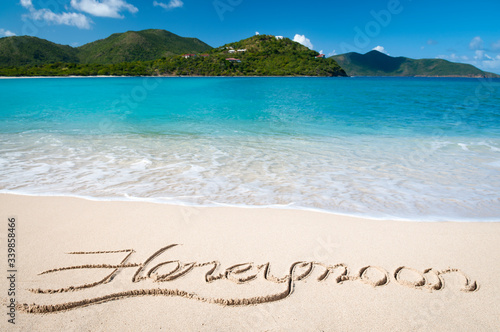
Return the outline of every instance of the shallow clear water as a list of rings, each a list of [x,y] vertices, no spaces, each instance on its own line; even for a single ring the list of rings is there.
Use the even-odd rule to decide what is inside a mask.
[[[500,220],[500,80],[412,78],[49,78],[43,79],[0,79],[0,191],[14,193],[72,195],[108,199],[142,199],[161,202],[207,205],[278,206],[319,209],[333,212],[377,218],[395,218],[427,220]]]

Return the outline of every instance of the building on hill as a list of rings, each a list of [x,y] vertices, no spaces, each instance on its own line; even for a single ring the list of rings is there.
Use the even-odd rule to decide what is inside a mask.
[[[326,58],[326,55],[324,54],[320,54],[316,56],[317,59],[321,59]]]
[[[226,60],[232,63],[241,63],[241,60],[240,59],[232,58],[226,58]]]
[[[183,54],[182,57],[186,58],[187,60],[187,58],[196,57],[196,55],[194,54]]]

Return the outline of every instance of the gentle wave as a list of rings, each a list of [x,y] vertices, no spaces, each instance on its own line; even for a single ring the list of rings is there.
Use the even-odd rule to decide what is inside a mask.
[[[301,139],[249,138],[192,139],[156,137],[151,138],[118,136],[105,138],[31,134],[16,138],[0,136],[0,141],[5,148],[0,158],[0,190],[36,194],[72,195],[105,199],[131,199],[208,206],[224,204],[235,206],[281,206],[311,209],[372,218],[435,220],[493,220],[500,215],[500,199],[497,190],[500,186],[500,161],[497,151],[500,147],[500,141],[469,140],[439,141],[410,138],[398,140],[398,145],[392,144],[393,139],[376,137],[311,140]]]

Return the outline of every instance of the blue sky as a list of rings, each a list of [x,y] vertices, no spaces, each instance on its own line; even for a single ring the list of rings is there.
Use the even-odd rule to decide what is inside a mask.
[[[153,28],[164,29],[185,37],[196,37],[214,47],[249,37],[256,33],[278,35],[294,39],[328,55],[344,53],[348,51],[367,52],[375,48],[393,56],[405,56],[413,58],[442,58],[458,62],[470,63],[484,70],[500,73],[500,0],[455,1],[439,0],[358,0],[353,2],[329,0],[308,1],[260,0],[8,0],[0,2],[0,37],[12,35],[31,35],[58,43],[78,46],[108,36],[112,33]]]

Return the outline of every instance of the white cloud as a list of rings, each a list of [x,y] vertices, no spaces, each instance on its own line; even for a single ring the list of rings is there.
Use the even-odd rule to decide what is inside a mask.
[[[2,29],[0,29],[0,37],[6,36],[4,37],[16,36],[16,34],[8,30]]]
[[[23,7],[28,8],[28,9],[33,7],[32,2],[31,0],[20,0],[20,3]]]
[[[337,55],[336,50],[334,50],[327,55],[330,57],[336,55]]]
[[[430,39],[427,41],[427,45],[437,45],[438,43],[436,40]]]
[[[159,6],[167,10],[173,9],[175,8],[179,8],[183,6],[183,2],[180,0],[169,0],[171,1],[167,4],[160,2],[154,1],[153,3],[154,7]]]
[[[71,0],[71,6],[75,9],[90,14],[94,16],[102,17],[119,18],[124,18],[120,13],[122,11],[129,11],[130,13],[134,13],[139,12],[137,8],[123,0],[104,0],[100,1],[94,0]]]
[[[384,47],[379,45],[379,46],[374,47],[372,50],[374,50],[378,51],[387,55],[389,55],[389,54],[385,49]]]
[[[283,40],[284,38],[284,36],[276,36],[274,37],[278,40]]]
[[[313,45],[310,40],[311,39],[306,38],[305,35],[302,35],[296,34],[294,37],[293,41],[297,42],[309,48],[309,49],[313,49]]]
[[[319,51],[320,54],[324,54],[324,51],[322,50]]]
[[[482,63],[478,65],[482,69],[488,71],[492,71],[496,73],[499,73],[500,71],[500,56],[498,56],[494,59],[482,61]]]
[[[90,24],[93,22],[88,17],[82,14],[71,12],[65,12],[58,14],[54,13],[49,9],[41,9],[37,10],[33,5],[31,0],[20,0],[20,4],[25,8],[29,10],[29,14],[24,15],[24,17],[28,17],[33,20],[40,21],[44,21],[49,24],[65,25],[77,27],[81,29],[90,29]]]
[[[454,53],[453,53],[449,55],[438,55],[436,58],[449,60],[455,62],[461,62],[469,60],[470,59],[466,56],[460,56]]]
[[[475,50],[475,56],[472,58],[465,55],[460,56],[454,53],[450,55],[440,55],[436,58],[446,59],[454,62],[458,62],[470,64],[482,70],[487,71],[492,71],[500,74],[500,55],[498,55],[494,58],[486,53],[484,50]]]
[[[259,35],[261,34],[257,31],[256,33],[255,31],[255,35]]]
[[[495,51],[500,51],[500,40],[497,41],[493,43],[492,44],[492,49]]]
[[[36,10],[33,9],[28,16],[29,17],[34,20],[44,21],[50,24],[63,25],[73,26],[77,27],[81,29],[90,29],[90,25],[92,22],[88,17],[82,14],[76,13],[70,13],[66,12],[59,14],[57,14],[48,9],[44,9]]]
[[[474,37],[469,44],[469,48],[472,50],[478,50],[483,49],[484,42],[483,41],[479,36],[475,37]]]
[[[475,53],[474,59],[478,60],[482,60],[484,58],[485,52],[486,51],[480,50],[476,50]]]

